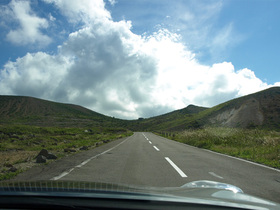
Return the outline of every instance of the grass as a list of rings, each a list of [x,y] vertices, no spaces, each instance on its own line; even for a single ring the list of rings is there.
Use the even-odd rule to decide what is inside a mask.
[[[0,180],[5,180],[10,179],[14,177],[23,171],[21,170],[17,170],[19,171],[13,172],[0,173]]]
[[[26,169],[26,163],[31,163],[35,164],[35,158],[41,149],[46,149],[50,152],[58,156],[59,158],[68,154],[63,151],[67,148],[74,148],[78,151],[83,146],[91,147],[92,148],[110,140],[112,140],[132,135],[131,131],[121,128],[92,127],[84,128],[73,128],[45,127],[22,125],[0,125],[0,180],[8,179],[16,175],[20,172]],[[8,170],[11,166],[15,166],[20,169],[15,172],[11,172]]]
[[[206,128],[196,129],[170,133],[162,133],[160,134],[174,140],[187,144],[201,148],[207,149],[221,153],[226,154],[259,163],[276,168],[280,168],[280,131],[272,131],[261,129],[247,129],[235,128],[213,127],[208,127]]]

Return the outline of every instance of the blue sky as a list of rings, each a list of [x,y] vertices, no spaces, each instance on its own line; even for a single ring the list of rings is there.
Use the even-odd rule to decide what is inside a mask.
[[[155,0],[151,1],[141,0],[87,0],[79,1],[71,0],[17,1],[4,0],[0,2],[0,95],[27,95],[62,102],[78,104],[107,115],[128,119],[158,115],[193,104],[210,107],[231,99],[274,86],[280,86],[280,23],[280,0],[233,0],[219,1]]]
[[[254,70],[255,74],[269,83],[279,82],[280,76],[280,64],[278,61],[280,58],[280,2],[273,0],[237,0],[215,1],[171,1],[167,0],[159,1],[132,1],[127,0],[120,1],[113,6],[108,5],[108,9],[110,9],[112,16],[115,20],[127,19],[132,21],[133,25],[132,31],[138,34],[142,34],[146,32],[150,33],[156,30],[156,25],[161,25],[175,31],[179,29],[183,40],[192,51],[198,54],[198,59],[203,63],[210,65],[213,63],[227,61],[232,62],[237,69],[248,68]],[[212,28],[202,42],[212,39],[216,32],[228,26],[232,26],[231,43],[223,49],[215,51],[211,53],[212,49],[196,43],[201,40],[194,40],[188,33],[187,29],[184,30],[186,24],[193,24],[179,19],[188,10],[194,11],[199,19],[202,12],[200,9],[201,4],[209,2],[219,5],[214,14],[209,16],[209,21],[205,20],[205,22],[198,26],[205,27],[209,24]],[[196,29],[201,31],[201,28]]]

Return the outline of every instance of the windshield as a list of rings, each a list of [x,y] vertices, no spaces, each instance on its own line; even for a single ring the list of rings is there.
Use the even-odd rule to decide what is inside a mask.
[[[0,182],[47,181],[69,183],[76,181],[94,183],[105,183],[115,186],[130,186],[148,189],[161,188],[211,188],[229,190],[234,189],[234,193],[243,193],[280,203],[280,77],[279,72],[280,2],[276,0],[215,1],[193,0],[184,1],[108,0],[87,0],[83,1],[69,0],[6,0],[0,2]],[[196,196],[206,197],[203,193]]]

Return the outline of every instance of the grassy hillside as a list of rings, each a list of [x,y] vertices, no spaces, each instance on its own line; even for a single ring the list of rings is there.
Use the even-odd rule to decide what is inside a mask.
[[[150,131],[168,131],[183,130],[191,128],[200,128],[206,126],[218,126],[229,127],[252,128],[254,127],[280,129],[280,87],[274,87],[266,90],[235,99],[226,102],[210,108],[201,107],[190,105],[188,107],[165,114],[147,119],[131,120],[123,120],[117,119],[103,115],[77,105],[58,103],[29,97],[11,96],[0,96],[0,124],[15,123],[19,123],[43,126],[50,126],[79,127],[90,126],[123,127],[137,131],[147,130]]]
[[[196,106],[194,105],[190,105],[185,108],[178,110],[165,114],[158,116],[146,119],[142,119],[131,121],[129,122],[128,127],[134,130],[145,130],[149,131],[160,130],[178,130],[186,128],[186,124],[190,122],[194,119],[194,116],[196,116],[201,112],[206,111],[208,108]]]
[[[19,96],[0,96],[0,124],[15,124],[13,123],[23,124],[43,126],[78,127],[91,126],[118,126],[121,124],[121,120],[106,116],[85,108],[77,105],[60,103],[39,99],[31,97]]]
[[[131,125],[133,129],[141,128],[141,130],[174,131],[178,131],[187,129],[200,128],[206,126],[214,126],[248,128],[258,127],[261,128],[276,129],[280,128],[280,87],[274,87],[266,90],[231,100],[213,107],[209,108],[191,106],[184,109],[175,111],[167,114],[139,121],[134,121]],[[196,111],[193,112],[188,110],[193,110],[193,107]]]

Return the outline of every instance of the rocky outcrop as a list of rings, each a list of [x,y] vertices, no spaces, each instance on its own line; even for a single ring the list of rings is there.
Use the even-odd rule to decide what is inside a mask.
[[[45,149],[42,149],[36,157],[36,163],[46,163],[47,159],[57,159],[57,156],[49,152]]]
[[[82,150],[88,150],[90,148],[87,146],[83,146],[79,149]]]
[[[260,104],[258,100],[251,98],[243,103],[240,107],[236,108],[234,107],[230,109],[224,110],[223,112],[219,113],[215,116],[210,119],[210,123],[217,124],[228,127],[247,127],[251,125],[262,125],[264,120],[264,117],[262,112],[260,108]]]
[[[46,157],[42,155],[38,155],[36,158],[36,163],[46,163]]]
[[[18,169],[15,167],[14,166],[10,167],[11,168],[7,171],[12,172],[16,172]]]
[[[70,148],[66,148],[65,147],[64,152],[76,152],[76,149]]]

